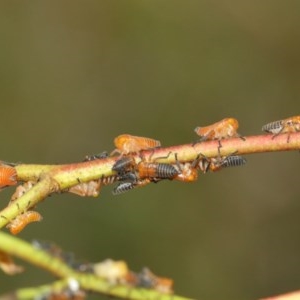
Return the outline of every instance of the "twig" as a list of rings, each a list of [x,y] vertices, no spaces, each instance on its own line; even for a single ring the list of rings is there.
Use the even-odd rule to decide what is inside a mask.
[[[36,185],[13,203],[0,212],[0,228],[2,228],[19,214],[34,206],[39,202],[52,193],[57,192],[62,192],[78,183],[87,182],[105,177],[116,175],[112,168],[119,156],[111,157],[78,163],[62,165],[31,165],[21,164],[16,166],[17,176],[19,181],[39,181]],[[241,155],[277,151],[288,151],[300,149],[300,132],[289,134],[289,142],[287,140],[288,134],[282,134],[275,137],[271,134],[244,137],[244,139],[238,138],[229,138],[221,141],[221,145],[220,152],[223,157],[235,153]],[[206,158],[217,157],[219,154],[218,150],[219,146],[218,141],[207,141],[199,143],[181,145],[170,147],[165,147],[142,151],[142,156],[144,160],[151,162],[160,162],[172,164],[179,162],[183,163],[195,160],[199,154],[203,154]],[[141,161],[141,152],[132,156],[136,162]]]
[[[132,299],[141,300],[146,299],[177,300],[192,300],[188,298],[175,295],[163,294],[155,290],[133,287],[123,284],[113,285],[106,280],[91,273],[84,273],[78,272],[69,267],[65,262],[52,256],[43,250],[35,248],[34,246],[18,238],[0,231],[0,250],[27,261],[50,272],[56,276],[64,280],[53,284],[39,287],[20,289],[14,293],[19,297],[16,299],[33,299],[32,295],[37,295],[49,290],[53,287],[63,287],[68,279],[72,279],[77,281],[81,289],[86,291],[90,291],[126,299]],[[24,298],[26,294],[31,296],[27,298]]]

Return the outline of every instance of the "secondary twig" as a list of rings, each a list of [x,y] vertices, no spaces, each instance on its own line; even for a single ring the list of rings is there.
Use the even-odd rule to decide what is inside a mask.
[[[155,290],[140,288],[123,284],[119,284],[113,285],[106,280],[91,273],[84,273],[76,271],[71,268],[62,260],[52,256],[43,250],[36,248],[32,245],[18,238],[0,231],[0,250],[29,262],[50,272],[56,276],[65,280],[71,279],[76,281],[82,290],[95,292],[117,297],[119,298],[143,300],[144,299],[181,300],[189,300],[188,298],[179,296],[172,294],[163,294]],[[24,295],[37,296],[42,294],[40,293],[51,289],[53,285],[46,286],[23,289],[16,291],[15,295],[19,295],[19,299],[23,299]],[[60,281],[55,286],[60,286],[65,284],[65,282]],[[35,297],[29,297],[25,299],[32,299]]]

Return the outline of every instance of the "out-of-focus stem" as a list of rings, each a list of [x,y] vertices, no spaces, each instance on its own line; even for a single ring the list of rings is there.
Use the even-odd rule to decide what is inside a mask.
[[[54,257],[42,250],[36,248],[32,245],[18,238],[0,231],[0,250],[22,259],[46,270],[58,277],[64,279],[49,286],[45,285],[41,287],[36,287],[21,289],[17,290],[13,295],[18,299],[32,299],[39,296],[43,293],[51,290],[66,286],[67,280],[71,279],[77,281],[79,285],[83,290],[90,291],[126,299],[133,299],[140,300],[146,299],[179,300],[192,300],[187,298],[171,294],[162,294],[155,290],[138,288],[120,284],[116,285],[113,285],[103,278],[98,277],[91,273],[84,273],[78,272],[69,267],[65,262],[60,259]]]

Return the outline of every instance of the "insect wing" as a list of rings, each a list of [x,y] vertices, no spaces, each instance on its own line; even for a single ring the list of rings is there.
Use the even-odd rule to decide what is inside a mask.
[[[17,183],[17,173],[15,168],[7,165],[1,164],[0,165],[0,189],[9,186],[16,185]]]
[[[114,141],[117,150],[123,154],[127,154],[133,152],[137,152],[143,150],[149,149],[161,146],[161,142],[150,138],[135,136],[133,136],[128,134],[124,134],[115,138]]]

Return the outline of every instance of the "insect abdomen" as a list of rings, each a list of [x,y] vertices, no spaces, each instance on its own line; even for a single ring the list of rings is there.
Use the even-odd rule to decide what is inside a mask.
[[[222,167],[231,167],[240,166],[246,164],[246,159],[241,156],[235,155],[230,156],[226,157],[222,163]]]
[[[179,172],[178,171],[173,165],[162,163],[149,163],[141,162],[138,166],[138,173],[140,178],[152,178],[167,179],[171,179],[175,177]]]
[[[125,183],[121,183],[115,187],[112,193],[114,195],[118,195],[126,192],[134,188],[136,186],[131,182],[123,182]]]
[[[281,132],[283,128],[282,120],[278,120],[278,121],[271,122],[267,124],[266,124],[262,127],[262,131],[265,131],[270,133],[277,134]]]

